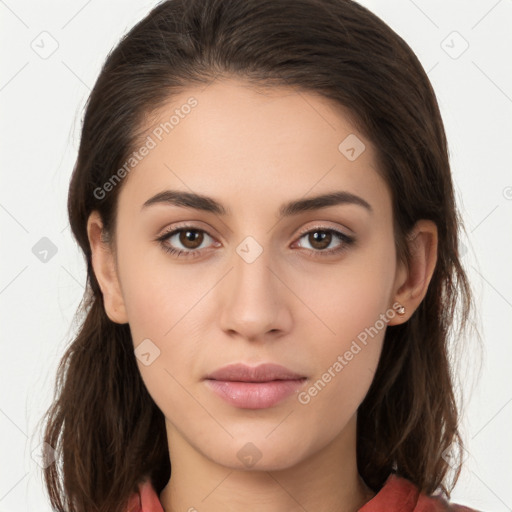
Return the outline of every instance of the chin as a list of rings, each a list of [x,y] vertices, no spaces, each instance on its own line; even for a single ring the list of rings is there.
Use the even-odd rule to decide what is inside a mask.
[[[276,436],[275,440],[265,439],[268,432],[259,436],[230,439],[227,447],[217,444],[218,450],[212,453],[210,449],[202,453],[217,464],[224,466],[233,470],[252,471],[279,471],[288,469],[298,464],[309,456],[302,436],[288,436],[289,444],[283,444],[283,438]],[[300,449],[296,448],[299,444]]]

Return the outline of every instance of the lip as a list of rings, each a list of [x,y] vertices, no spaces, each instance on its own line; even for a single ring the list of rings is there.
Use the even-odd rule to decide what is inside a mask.
[[[205,384],[220,397],[229,403],[239,408],[250,409],[263,409],[275,405],[299,390],[307,379],[306,377],[290,370],[283,366],[271,363],[267,363],[254,367],[243,364],[231,364],[223,367],[205,376]]]
[[[207,375],[206,379],[226,381],[249,382],[266,382],[276,380],[295,380],[305,378],[305,376],[292,371],[284,366],[272,363],[267,363],[256,366],[251,366],[239,363],[227,365]]]

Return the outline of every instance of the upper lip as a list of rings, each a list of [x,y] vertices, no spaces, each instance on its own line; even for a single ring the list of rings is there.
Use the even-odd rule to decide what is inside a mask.
[[[228,381],[251,382],[266,382],[276,380],[296,380],[305,378],[305,376],[296,373],[281,365],[270,363],[266,363],[254,367],[243,364],[230,364],[223,367],[208,374],[205,379]]]

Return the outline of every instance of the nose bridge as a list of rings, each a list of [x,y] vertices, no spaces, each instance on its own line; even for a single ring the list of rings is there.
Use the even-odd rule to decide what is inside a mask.
[[[269,246],[268,238],[264,240],[264,245],[256,240],[253,236],[247,236],[236,248],[236,254],[233,258],[234,267],[233,278],[236,282],[236,286],[241,289],[242,292],[251,294],[255,293],[257,294],[262,293],[266,294],[270,292],[269,287],[272,287],[272,274],[270,270],[272,263],[272,252]]]
[[[269,246],[268,237],[265,238],[265,245],[252,236],[247,236],[235,249],[232,260],[233,269],[228,275],[224,285],[225,300],[222,301],[221,326],[224,330],[233,330],[248,338],[257,338],[263,336],[270,330],[278,330],[286,328],[283,319],[288,318],[280,287],[284,286],[274,274],[275,270],[272,261],[272,252]]]

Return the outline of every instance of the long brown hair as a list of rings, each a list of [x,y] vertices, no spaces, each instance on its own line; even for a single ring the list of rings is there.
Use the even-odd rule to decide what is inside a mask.
[[[397,254],[402,261],[408,262],[407,235],[418,219],[430,219],[438,225],[438,261],[425,298],[406,324],[387,327],[382,354],[373,383],[358,410],[357,455],[359,474],[376,493],[392,471],[407,478],[428,494],[440,489],[449,497],[461,469],[456,455],[448,461],[447,453],[453,448],[462,448],[454,383],[449,363],[449,338],[456,331],[461,334],[472,308],[471,290],[460,260],[458,244],[462,226],[455,202],[445,134],[434,91],[422,66],[409,46],[377,16],[351,0],[169,0],[158,5],[123,38],[108,57],[87,102],[78,156],[69,187],[68,210],[71,229],[84,254],[87,267],[87,289],[77,314],[81,327],[59,364],[54,401],[45,416],[44,441],[57,450],[57,460],[43,471],[53,509],[67,512],[122,511],[130,494],[148,476],[159,494],[170,478],[171,469],[163,415],[147,392],[137,368],[129,326],[111,322],[105,312],[102,294],[93,271],[86,227],[89,214],[96,209],[101,214],[106,236],[114,234],[117,198],[124,182],[105,193],[97,193],[116,174],[138,143],[145,121],[173,95],[195,85],[230,76],[239,77],[255,85],[284,86],[317,93],[348,109],[362,132],[377,148],[378,170],[391,188]],[[446,481],[451,465],[455,470],[450,484]]]

